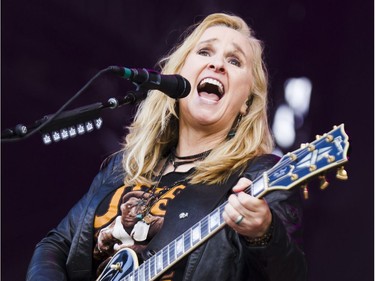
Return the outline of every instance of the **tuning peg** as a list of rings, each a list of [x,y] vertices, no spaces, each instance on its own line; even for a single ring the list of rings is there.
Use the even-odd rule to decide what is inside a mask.
[[[324,175],[320,175],[319,177],[320,181],[320,189],[323,190],[327,188],[329,184],[329,182],[327,181],[325,176]]]
[[[307,184],[302,184],[301,187],[303,190],[303,195],[305,200],[307,200],[309,197],[308,191],[308,187]]]
[[[342,180],[347,180],[348,178],[348,176],[346,170],[345,171],[344,166],[340,166],[342,167],[339,167],[336,174],[336,178]]]
[[[295,161],[297,158],[296,154],[288,152],[287,155],[290,159],[291,161]]]
[[[316,140],[318,140],[323,136],[319,135],[317,135],[315,136]]]
[[[327,158],[327,162],[330,163],[334,162],[335,160],[335,156],[331,155],[326,155],[325,157]]]
[[[301,143],[300,146],[300,148],[304,148],[309,144],[307,143]]]
[[[333,137],[332,135],[324,134],[323,136],[325,137],[327,142],[332,142],[334,138]]]
[[[315,145],[311,144],[308,144],[308,150],[311,152],[315,150],[316,148],[315,149]]]

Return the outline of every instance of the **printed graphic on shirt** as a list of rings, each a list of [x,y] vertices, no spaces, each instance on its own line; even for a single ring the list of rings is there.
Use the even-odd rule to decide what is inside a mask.
[[[119,250],[123,248],[129,248],[133,250],[138,254],[147,247],[148,243],[161,228],[164,220],[164,216],[169,202],[175,198],[185,187],[184,185],[178,185],[168,189],[164,187],[150,188],[141,186],[129,187],[120,187],[112,194],[101,203],[97,211],[94,222],[96,245],[94,249],[93,257],[98,267],[97,274],[99,275],[113,255]]]

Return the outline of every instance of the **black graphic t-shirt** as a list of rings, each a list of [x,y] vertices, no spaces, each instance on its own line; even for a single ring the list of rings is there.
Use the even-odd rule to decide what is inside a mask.
[[[186,177],[192,173],[193,169],[185,173],[173,172],[162,177],[158,187],[134,186],[128,187],[122,186],[105,198],[98,207],[96,213],[94,222],[95,244],[93,255],[94,266],[97,268],[96,274],[99,275],[116,252],[124,248],[129,248],[136,252],[140,259],[140,254],[147,246],[150,241],[162,227],[168,204],[172,200],[183,190],[186,188]],[[178,280],[182,272],[170,272],[160,280]]]

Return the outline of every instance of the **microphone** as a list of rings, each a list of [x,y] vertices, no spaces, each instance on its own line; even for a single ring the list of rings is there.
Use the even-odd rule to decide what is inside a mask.
[[[153,89],[158,90],[164,93],[170,97],[176,99],[185,98],[190,92],[191,86],[188,80],[180,75],[176,74],[172,75],[167,75],[161,74],[153,70],[129,68],[122,67],[116,66],[109,66],[110,70],[116,74],[137,84],[142,88],[147,90],[151,90]]]

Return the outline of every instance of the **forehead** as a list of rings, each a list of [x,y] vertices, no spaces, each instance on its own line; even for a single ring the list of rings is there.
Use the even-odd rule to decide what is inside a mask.
[[[202,34],[198,41],[198,44],[210,43],[215,44],[224,44],[228,45],[233,48],[242,50],[245,54],[250,56],[252,52],[249,38],[243,34],[238,31],[228,27],[224,26],[214,26],[206,29]]]

